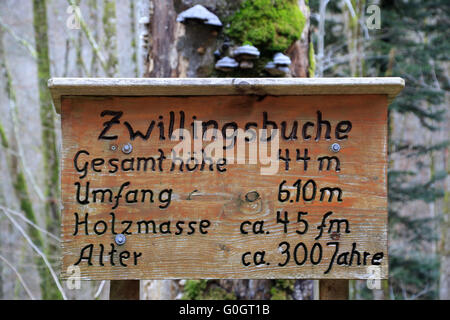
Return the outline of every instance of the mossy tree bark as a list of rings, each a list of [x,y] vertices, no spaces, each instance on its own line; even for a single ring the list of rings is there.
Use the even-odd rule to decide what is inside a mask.
[[[289,48],[287,52],[292,61],[291,70],[293,77],[314,77],[315,67],[314,49],[313,45],[311,41],[310,24],[310,11],[308,6],[304,0],[298,1],[298,6],[304,17],[304,26],[301,35],[300,39],[296,40]]]
[[[90,20],[92,21],[92,26],[91,30],[92,36],[96,43],[98,43],[98,7],[97,0],[89,0],[88,3]],[[93,75],[97,75],[99,69],[97,56],[96,54],[92,54],[90,64],[90,73]]]
[[[105,49],[107,56],[106,65],[106,69],[105,71],[109,77],[113,77],[117,72],[118,63],[117,50],[116,17],[116,5],[114,0],[105,0],[103,4],[103,19],[104,37],[103,46]]]
[[[137,58],[138,52],[136,37],[136,14],[135,3],[132,1],[130,1],[130,29],[131,39],[132,61],[134,66],[133,71],[133,73],[135,77],[139,77],[138,60]]]
[[[347,6],[344,8],[348,9],[343,11],[344,30],[345,30],[347,46],[349,57],[350,77],[362,77],[366,76],[363,68],[364,64],[364,58],[365,54],[363,45],[362,44],[363,39],[362,36],[362,32],[360,23],[364,17],[364,0],[355,3],[355,1],[351,2],[352,3],[354,16]],[[349,280],[349,299],[352,300],[359,296],[359,288],[357,285],[357,280]],[[378,291],[378,296],[379,296],[384,292]]]
[[[57,150],[57,140],[55,126],[55,114],[52,105],[50,93],[47,87],[47,82],[50,77],[50,67],[47,25],[46,0],[33,0],[33,21],[36,51],[37,54],[38,82],[40,113],[42,132],[42,150],[43,154],[46,204],[45,203],[46,215],[46,229],[53,234],[59,234],[60,221],[59,202],[59,158]],[[42,279],[45,289],[42,293],[42,299],[58,299],[62,298],[60,293],[56,288],[52,279],[46,276]],[[59,246],[51,243],[47,243],[45,252],[52,264],[57,263],[53,257],[58,256]]]
[[[234,76],[247,77],[270,76],[263,71],[265,63],[269,61],[277,51],[282,51],[291,57],[290,76],[299,77],[314,76],[314,50],[310,41],[309,22],[309,8],[305,0],[200,0],[196,1],[180,0],[157,1],[153,0],[150,5],[149,42],[148,56],[145,68],[147,77],[193,77]],[[312,298],[312,284],[307,281],[265,280],[189,280],[184,282],[184,297],[188,299],[234,299],[269,299]],[[215,59],[214,52],[218,49],[222,49],[224,42],[231,42],[231,47],[241,45],[245,42],[251,42],[262,52],[260,62],[255,64],[255,70],[245,71],[238,71],[234,74],[221,74],[214,70]],[[216,29],[200,24],[193,23],[183,24],[176,22],[177,15],[195,4],[201,4],[218,16],[224,25],[224,29]],[[244,23],[250,19],[254,33],[248,34],[233,31],[233,24]],[[258,18],[260,12],[255,12],[262,4],[265,16],[278,18],[265,20]],[[286,35],[274,34],[270,37],[271,31],[280,29],[287,30]],[[171,295],[165,295],[164,298],[175,298],[180,292],[175,292]],[[282,16],[286,16],[286,21],[280,21],[280,15],[276,11],[278,7]],[[166,284],[165,288],[181,288],[177,285]],[[298,22],[298,27],[286,22],[288,21]],[[150,285],[150,287],[160,287],[160,285]],[[228,49],[224,54],[230,54]]]
[[[37,217],[29,194],[28,186],[25,174],[18,158],[20,155],[18,148],[19,138],[16,134],[12,134],[10,138],[7,137],[5,132],[0,122],[0,146],[5,151],[8,170],[12,179],[14,195],[18,201],[20,209],[24,214],[27,219],[31,221],[34,225],[38,225]],[[13,132],[19,132],[18,128],[13,128],[19,125],[17,122],[18,116],[18,112],[16,102],[16,96],[12,81],[12,76],[9,70],[7,63],[2,40],[3,36],[0,28],[0,73],[4,78],[6,95],[8,99],[12,122]],[[39,256],[36,256],[35,261],[41,280],[41,295],[44,296],[44,291],[47,291],[46,281],[51,279],[51,275],[44,262]],[[40,250],[45,251],[44,238],[39,230],[30,226],[27,231],[31,239]],[[8,205],[0,200],[0,204],[8,207]]]

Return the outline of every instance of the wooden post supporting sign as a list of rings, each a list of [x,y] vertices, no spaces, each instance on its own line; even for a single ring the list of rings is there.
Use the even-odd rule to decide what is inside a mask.
[[[319,300],[347,300],[349,295],[349,281],[344,279],[327,279],[325,280],[319,280]]]
[[[110,284],[110,300],[139,300],[140,294],[139,296],[140,290],[140,284],[139,280],[112,280]]]

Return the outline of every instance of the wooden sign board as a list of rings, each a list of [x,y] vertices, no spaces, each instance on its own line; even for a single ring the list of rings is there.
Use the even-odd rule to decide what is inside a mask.
[[[398,78],[339,79],[51,79],[49,83],[62,123],[62,278],[68,278],[70,265],[79,267],[82,279],[252,279],[275,278],[346,279],[388,278],[387,193],[387,103],[403,88],[403,80]],[[211,162],[201,158],[200,162],[172,158],[175,148],[190,138],[214,128],[224,134],[253,129],[257,138],[244,140],[244,145],[256,142],[259,149],[267,147],[273,162],[264,162],[259,152],[252,163],[250,150],[238,157],[238,142],[230,134],[224,141],[224,153],[234,151],[235,159],[225,156]],[[200,141],[201,155],[216,139]],[[257,132],[265,128],[267,144],[263,146],[264,137]],[[177,132],[186,132],[183,140],[174,138]],[[263,172],[273,164],[275,171]]]

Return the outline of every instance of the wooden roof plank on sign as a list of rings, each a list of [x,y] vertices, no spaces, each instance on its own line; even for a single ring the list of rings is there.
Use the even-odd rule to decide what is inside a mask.
[[[51,78],[48,82],[57,114],[61,112],[61,96],[175,96],[240,95],[307,95],[364,94],[380,94],[387,95],[389,103],[402,90],[405,84],[403,78],[393,77],[381,77],[377,78]]]

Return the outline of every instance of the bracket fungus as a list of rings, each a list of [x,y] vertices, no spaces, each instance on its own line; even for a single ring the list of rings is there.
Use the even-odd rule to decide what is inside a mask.
[[[246,44],[235,49],[234,51],[233,56],[236,60],[240,61],[245,60],[259,59],[260,54],[259,50],[255,47],[251,45]]]
[[[291,59],[287,56],[281,53],[276,53],[274,56],[273,61],[268,62],[265,67],[264,69],[271,75],[276,76],[285,76],[289,74],[290,72],[289,66],[291,63]]]
[[[267,63],[264,69],[266,71],[271,75],[274,76],[285,76],[290,73],[289,67],[285,66],[277,65],[272,61],[271,61]]]
[[[255,66],[254,65],[252,61],[244,60],[242,61],[241,61],[239,65],[241,69],[251,69]]]
[[[216,69],[225,72],[229,72],[233,69],[237,67],[238,67],[239,63],[234,59],[226,56],[227,57],[221,58],[223,59],[218,60],[215,66]]]
[[[281,72],[283,76],[289,75],[290,74],[290,70],[289,67],[285,66],[277,66],[277,70],[279,70],[280,74]]]
[[[264,69],[266,71],[271,75],[274,76],[283,76],[284,74],[284,72],[278,69],[274,62],[272,61],[271,61],[267,63]]]
[[[185,23],[189,21],[195,21],[199,23],[216,27],[222,27],[222,23],[218,17],[214,14],[201,5],[196,5],[184,11],[179,14],[176,20],[178,22]]]
[[[278,67],[279,66],[289,66],[291,63],[291,59],[287,56],[280,52],[275,54],[273,60],[274,64]]]

